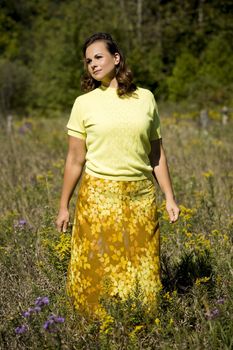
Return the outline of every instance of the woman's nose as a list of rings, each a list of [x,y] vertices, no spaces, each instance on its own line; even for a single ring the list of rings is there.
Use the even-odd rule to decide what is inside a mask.
[[[93,62],[91,64],[91,68],[93,71],[96,67],[96,64],[97,63]]]

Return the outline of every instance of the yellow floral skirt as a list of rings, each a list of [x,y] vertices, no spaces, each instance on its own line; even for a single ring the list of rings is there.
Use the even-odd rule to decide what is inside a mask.
[[[79,189],[71,245],[71,258],[67,278],[67,291],[77,309],[82,312],[91,312],[91,314],[100,315],[103,309],[100,302],[105,298],[123,301],[134,297],[137,289],[137,296],[143,304],[147,304],[149,309],[156,304],[156,295],[161,287],[160,277],[159,240],[159,229],[155,196],[155,187],[152,181],[148,180],[130,181],[122,181],[108,180],[91,176],[85,172]]]

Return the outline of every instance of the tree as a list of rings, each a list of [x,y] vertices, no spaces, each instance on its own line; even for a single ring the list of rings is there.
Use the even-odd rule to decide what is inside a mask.
[[[177,58],[176,63],[174,67],[172,72],[172,76],[168,77],[167,79],[169,91],[169,98],[174,101],[178,101],[186,98],[195,94],[195,87],[197,79],[198,64],[198,60],[189,52],[185,51]]]
[[[21,113],[26,110],[29,102],[30,81],[30,73],[27,68],[18,62],[13,62],[6,60],[2,59],[0,62],[0,113],[5,119],[10,113],[16,112]]]

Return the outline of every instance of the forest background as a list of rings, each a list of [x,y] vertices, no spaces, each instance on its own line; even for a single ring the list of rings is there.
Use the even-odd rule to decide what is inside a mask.
[[[81,54],[81,47],[85,38],[97,31],[109,31],[119,43],[133,72],[137,83],[152,90],[157,100],[178,102],[185,101],[186,107],[200,108],[213,105],[232,105],[233,77],[233,42],[232,38],[233,28],[233,3],[229,0],[192,0],[188,1],[168,0],[91,0],[87,1],[83,0],[0,0],[0,107],[1,119],[10,114],[56,116],[64,111],[69,111],[76,97],[80,92],[80,77],[83,72],[83,64]]]

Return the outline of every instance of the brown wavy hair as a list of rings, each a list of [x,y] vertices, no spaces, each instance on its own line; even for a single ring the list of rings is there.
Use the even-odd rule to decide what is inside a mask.
[[[118,83],[118,87],[117,90],[118,96],[131,95],[137,88],[133,81],[133,75],[131,71],[127,66],[125,62],[125,59],[121,51],[118,47],[116,43],[112,38],[110,34],[101,32],[94,34],[85,40],[82,50],[84,61],[84,66],[86,71],[84,75],[82,76],[81,81],[81,87],[83,91],[88,92],[93,90],[102,84],[101,82],[94,79],[90,74],[87,69],[85,61],[86,50],[88,46],[89,46],[96,41],[104,41],[108,50],[110,54],[114,55],[117,52],[120,56],[120,62],[116,67],[116,71],[115,76]]]

